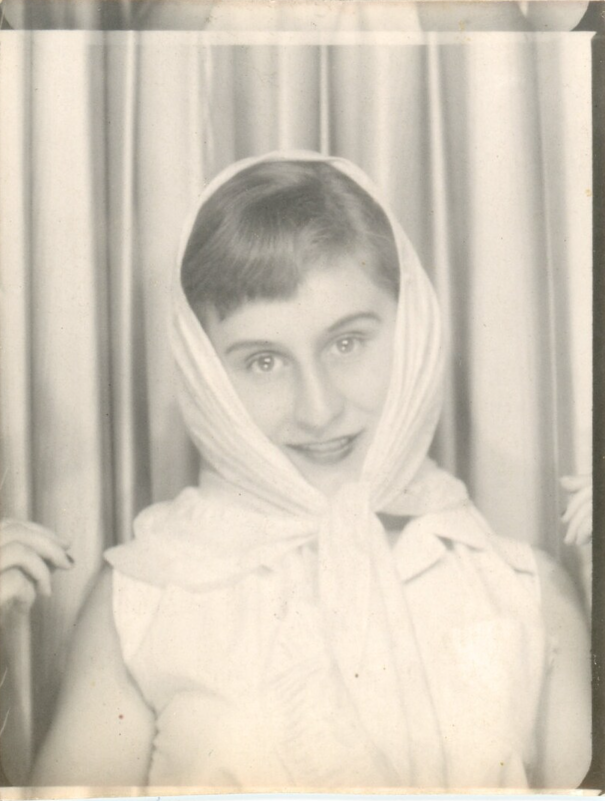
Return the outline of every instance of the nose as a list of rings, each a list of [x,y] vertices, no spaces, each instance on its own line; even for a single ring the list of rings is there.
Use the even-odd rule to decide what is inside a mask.
[[[301,371],[295,406],[295,415],[296,421],[300,427],[315,433],[325,430],[342,415],[345,404],[345,398],[333,382],[327,371],[318,364]]]

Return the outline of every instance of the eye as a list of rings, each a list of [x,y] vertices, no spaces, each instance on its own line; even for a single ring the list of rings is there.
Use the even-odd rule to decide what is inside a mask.
[[[348,356],[355,355],[362,347],[364,340],[360,335],[347,335],[346,336],[340,337],[331,344],[330,351],[336,356]]]
[[[285,366],[285,362],[283,358],[275,354],[267,353],[262,354],[258,354],[247,362],[247,369],[256,374],[263,375],[274,374],[280,370]]]

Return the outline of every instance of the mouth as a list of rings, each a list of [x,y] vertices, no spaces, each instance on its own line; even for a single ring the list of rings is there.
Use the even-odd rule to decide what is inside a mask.
[[[316,464],[325,465],[335,464],[347,458],[354,448],[356,443],[362,432],[358,432],[355,434],[323,441],[295,444],[290,444],[286,447],[301,455],[306,459]]]

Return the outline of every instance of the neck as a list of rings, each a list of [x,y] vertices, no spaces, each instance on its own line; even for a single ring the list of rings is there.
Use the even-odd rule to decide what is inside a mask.
[[[394,515],[383,513],[379,513],[378,516],[384,528],[390,546],[393,547],[407,524],[410,521],[411,517]]]

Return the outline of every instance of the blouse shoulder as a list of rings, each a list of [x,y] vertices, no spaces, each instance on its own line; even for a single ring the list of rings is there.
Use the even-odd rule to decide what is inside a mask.
[[[495,533],[489,524],[473,503],[468,500],[452,508],[420,518],[416,521],[419,528],[430,531],[441,540],[464,545],[476,550],[491,552],[496,555],[516,571],[536,574],[537,568],[535,550],[529,543],[510,537]]]
[[[515,538],[496,533],[474,505],[469,504],[468,513],[471,524],[477,526],[483,533],[487,547],[512,568],[516,572],[530,574],[535,577],[538,571],[536,559],[535,548],[532,544]]]
[[[115,627],[121,644],[124,660],[128,664],[140,646],[152,624],[162,598],[162,590],[158,587],[125,575],[118,570],[113,569],[113,583],[112,606]]]
[[[492,574],[494,569],[504,570],[511,575],[516,574],[536,595],[537,567],[533,548],[527,543],[496,534],[473,504],[468,500],[454,507],[414,518],[404,529],[394,548],[395,561],[403,581],[412,579],[424,573],[435,564],[451,565],[453,560],[468,559],[479,568],[481,562],[486,573]]]

